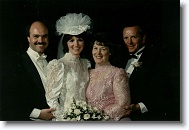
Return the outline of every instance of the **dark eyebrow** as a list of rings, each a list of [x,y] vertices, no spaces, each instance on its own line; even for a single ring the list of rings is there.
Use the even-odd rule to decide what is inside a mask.
[[[46,35],[42,35],[44,36],[48,36],[48,34],[44,34]]]
[[[44,35],[42,36],[45,37],[49,36],[50,35],[46,34]]]
[[[38,36],[47,37],[49,35],[47,34],[41,35],[37,34],[33,34],[33,36]]]
[[[41,35],[35,34],[32,35],[35,36],[39,36]]]

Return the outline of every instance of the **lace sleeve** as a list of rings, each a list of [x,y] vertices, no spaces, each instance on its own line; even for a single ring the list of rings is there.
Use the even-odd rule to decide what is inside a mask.
[[[61,110],[59,104],[58,100],[61,90],[63,86],[63,79],[64,71],[64,67],[63,63],[62,63],[57,60],[54,60],[50,61],[47,67],[47,81],[46,92],[46,96],[47,102],[50,107],[55,107],[56,109],[55,113],[52,114],[57,115],[60,111]]]
[[[123,106],[129,105],[130,103],[130,92],[129,87],[128,78],[125,71],[122,69],[118,69],[118,71],[116,71],[116,73],[114,77],[113,86],[113,91],[115,98],[116,103],[109,106],[105,109],[106,113],[112,118],[115,120],[119,120],[120,118],[124,116],[125,110],[124,108],[123,110]]]
[[[87,68],[90,69],[91,69],[91,62],[90,61],[86,59],[87,63]]]
[[[117,103],[121,106],[129,105],[130,103],[130,93],[129,84],[129,80],[124,69],[119,69],[119,70],[116,74],[114,80],[113,87],[114,93]]]
[[[91,69],[91,62],[87,59],[82,59],[83,64],[89,69]]]

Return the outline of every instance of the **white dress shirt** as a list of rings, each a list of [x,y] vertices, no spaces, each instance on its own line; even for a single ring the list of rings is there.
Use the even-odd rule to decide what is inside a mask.
[[[135,64],[138,63],[139,60],[143,52],[142,52],[145,47],[144,45],[141,49],[139,49],[134,55],[138,58],[132,58],[128,60],[125,70],[128,76],[129,78],[135,68]],[[141,102],[139,103],[138,103],[140,107],[141,111],[141,113],[147,112],[148,110],[145,105]]]
[[[46,58],[46,55],[42,54],[41,56],[35,51],[33,50],[29,47],[27,51],[27,53],[31,59],[35,66],[38,71],[39,74],[43,84],[43,86],[47,86],[45,85],[46,81],[46,76],[47,78],[46,73],[46,67],[48,63],[47,62],[45,58]],[[35,120],[39,117],[41,110],[40,110],[36,108],[34,108],[30,115],[31,119],[34,120]]]

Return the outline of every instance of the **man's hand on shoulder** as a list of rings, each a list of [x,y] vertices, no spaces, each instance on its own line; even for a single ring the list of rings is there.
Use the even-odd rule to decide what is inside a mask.
[[[126,110],[125,116],[129,116],[130,114],[136,111],[140,111],[140,107],[139,104],[132,104],[128,106],[125,106],[125,110]]]
[[[42,109],[40,113],[39,118],[43,120],[50,120],[55,117],[54,116],[52,113],[54,110],[55,112],[55,108],[50,108],[48,109]]]

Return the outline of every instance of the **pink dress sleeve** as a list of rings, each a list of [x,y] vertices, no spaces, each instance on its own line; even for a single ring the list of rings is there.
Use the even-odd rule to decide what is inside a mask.
[[[113,84],[113,93],[115,97],[115,103],[113,104],[111,104],[105,107],[104,111],[113,119],[116,120],[120,120],[121,116],[122,118],[125,112],[125,109],[123,109],[123,106],[129,105],[130,103],[130,93],[128,81],[128,78],[125,71],[122,69],[118,69],[117,67],[116,74],[114,75]]]

